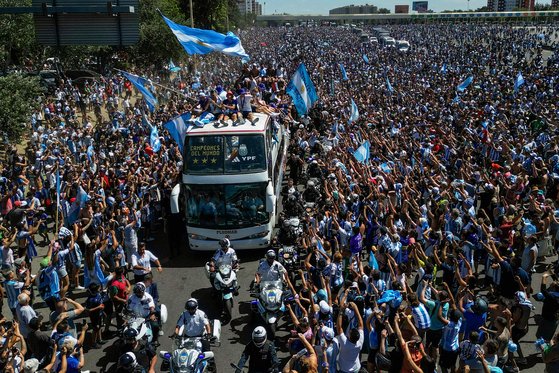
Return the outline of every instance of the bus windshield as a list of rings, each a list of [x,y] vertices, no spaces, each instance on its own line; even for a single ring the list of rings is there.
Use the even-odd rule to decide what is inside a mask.
[[[266,170],[266,156],[264,138],[263,134],[251,134],[249,135],[222,135],[200,136],[190,136],[186,138],[184,170],[185,174],[219,174],[260,172]]]
[[[265,210],[265,197],[267,182],[256,183],[208,185],[204,184],[186,184],[187,212],[187,224],[194,227],[219,228],[231,229],[254,226],[268,223],[269,215]]]

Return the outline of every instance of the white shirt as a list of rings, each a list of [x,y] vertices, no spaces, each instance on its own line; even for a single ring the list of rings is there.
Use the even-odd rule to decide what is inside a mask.
[[[238,260],[236,254],[235,250],[233,248],[229,247],[224,253],[223,250],[219,249],[216,251],[212,258],[216,265],[220,262],[229,263],[233,263],[237,261]]]
[[[210,325],[208,319],[206,315],[202,310],[198,309],[192,316],[188,311],[184,311],[179,318],[177,322],[177,327],[179,328],[184,325],[183,335],[190,337],[195,337],[204,335],[206,325]]]
[[[153,299],[151,295],[145,292],[141,299],[135,294],[133,294],[129,297],[127,306],[128,310],[141,317],[148,317],[151,312],[151,308],[155,309],[155,304]]]
[[[155,262],[159,259],[148,250],[146,250],[142,256],[136,251],[132,256],[132,267],[139,266],[146,268],[143,270],[134,269],[134,275],[144,275],[151,272],[151,261]]]
[[[282,264],[274,260],[271,266],[267,260],[263,260],[259,265],[257,272],[260,276],[262,281],[277,281],[283,279],[283,275],[286,271]]]
[[[359,329],[359,339],[355,345],[349,341],[345,334],[341,334],[336,337],[338,339],[339,345],[338,366],[340,371],[347,372],[358,372],[361,367],[359,356],[361,349],[363,345],[364,337],[363,329]]]

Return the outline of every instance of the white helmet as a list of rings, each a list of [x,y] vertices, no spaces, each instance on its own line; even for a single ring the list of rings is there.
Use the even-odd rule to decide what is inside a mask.
[[[267,334],[265,328],[261,326],[257,326],[252,333],[252,340],[256,346],[257,347],[262,347],[266,341],[267,339]]]

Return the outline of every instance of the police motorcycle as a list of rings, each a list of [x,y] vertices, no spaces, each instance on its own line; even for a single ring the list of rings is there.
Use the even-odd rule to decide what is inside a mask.
[[[183,325],[179,330],[178,335],[168,337],[174,340],[173,346],[171,351],[160,351],[159,355],[163,360],[161,371],[169,371],[173,373],[215,373],[217,370],[213,351],[203,351],[202,342],[205,339],[209,341],[211,346],[220,346],[221,324],[219,320],[211,320],[212,328],[212,334],[199,337],[188,337],[183,335],[184,329]]]
[[[292,282],[296,279],[297,270],[300,268],[299,263],[299,254],[296,245],[281,245],[278,250],[278,262],[284,266]]]
[[[261,280],[258,286],[252,287],[250,295],[253,299],[251,302],[252,315],[258,315],[265,323],[270,340],[274,340],[279,319],[281,318],[285,311],[285,303],[293,301],[293,295],[291,292],[284,289],[284,285],[282,279],[274,281]],[[270,249],[266,255],[267,259],[272,251],[273,253],[273,259],[275,259],[275,252]]]
[[[234,295],[238,295],[238,289],[239,287],[236,273],[238,269],[238,264],[225,260],[220,260],[215,265],[215,276],[213,280],[213,287],[216,292],[220,293],[220,297],[222,309],[225,314],[226,320],[231,320],[233,309],[233,299]],[[206,278],[210,279],[210,264],[208,261],[205,265]]]
[[[135,313],[125,308],[122,315],[124,322],[123,326],[119,331],[119,342],[123,343],[128,332],[131,328],[136,331],[136,340],[144,340],[148,343],[152,343],[154,340],[154,336],[149,319]],[[156,304],[156,313],[162,326],[166,323],[168,316],[167,309],[164,304]]]

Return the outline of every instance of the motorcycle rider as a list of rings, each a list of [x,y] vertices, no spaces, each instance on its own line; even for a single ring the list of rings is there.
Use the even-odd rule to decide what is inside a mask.
[[[226,263],[230,263],[234,270],[238,268],[238,259],[235,250],[230,246],[230,242],[228,238],[224,238],[219,241],[220,247],[214,254],[209,263],[210,277],[210,281],[213,288],[216,272],[217,264],[221,262]]]
[[[183,335],[187,337],[202,337],[204,334],[211,335],[211,330],[209,321],[206,314],[202,310],[198,309],[198,301],[194,298],[190,298],[185,305],[185,309],[180,316],[177,322],[175,330],[175,335],[179,335],[179,331],[180,327],[184,326]],[[210,344],[208,340],[202,338],[202,347],[203,351],[210,351]]]
[[[306,202],[313,203],[317,203],[321,196],[320,192],[318,191],[314,181],[310,179],[307,183],[307,187],[303,193],[303,201]]]
[[[255,284],[259,285],[261,281],[283,281],[287,283],[293,294],[296,294],[295,290],[289,279],[289,277],[285,268],[282,264],[275,260],[276,258],[276,254],[274,250],[271,249],[266,252],[266,260],[262,260],[259,265],[258,269],[255,275]]]
[[[127,304],[127,310],[140,317],[146,318],[146,322],[149,322],[149,325],[153,333],[153,341],[156,342],[159,335],[159,325],[156,316],[156,307],[152,296],[146,292],[146,287],[144,283],[140,282],[134,285],[133,294],[129,298]]]
[[[252,333],[252,341],[246,345],[237,366],[238,368],[235,373],[241,373],[243,368],[248,360],[250,360],[248,373],[268,373],[277,372],[279,368],[279,361],[277,357],[276,350],[273,342],[267,340],[267,334],[265,328],[261,326],[257,326]]]
[[[297,199],[296,195],[290,194],[288,197],[286,202],[284,202],[284,207],[285,215],[289,217],[299,216],[304,212],[304,208],[303,207]]]
[[[119,350],[120,356],[118,363],[117,372],[143,372],[154,373],[157,360],[157,353],[154,345],[145,341],[138,341],[138,331],[132,328],[128,328],[123,332],[124,344],[122,344]]]

